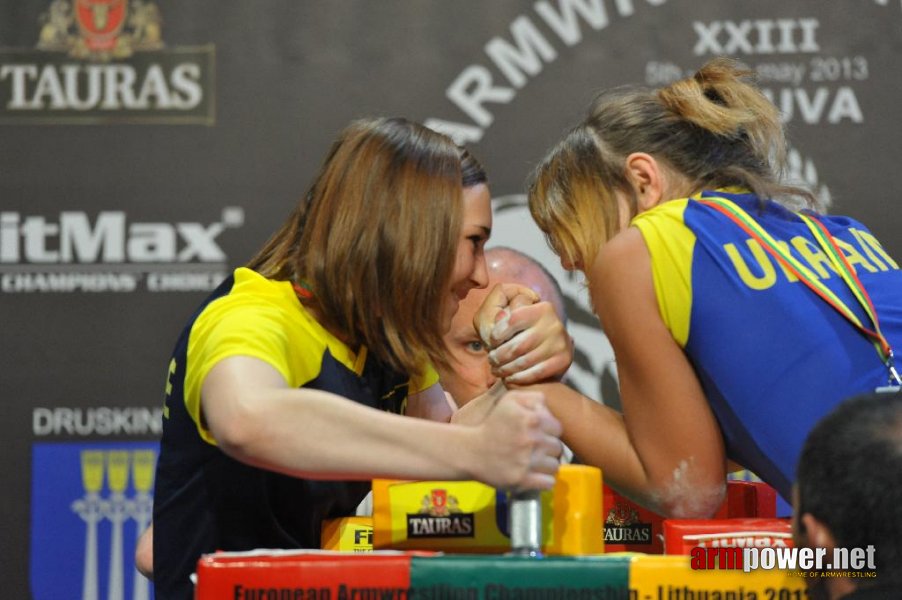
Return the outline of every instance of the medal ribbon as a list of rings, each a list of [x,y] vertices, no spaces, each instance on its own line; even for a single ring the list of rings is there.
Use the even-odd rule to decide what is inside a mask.
[[[295,292],[299,299],[303,300],[307,300],[313,298],[314,294],[312,288],[309,283],[305,280],[301,280],[300,283],[292,283],[292,286]]]
[[[811,231],[817,243],[824,251],[839,276],[848,287],[871,321],[873,328],[866,327],[854,312],[810,271],[790,254],[786,245],[781,245],[750,216],[732,201],[722,198],[694,198],[699,202],[723,214],[757,242],[785,268],[844,317],[873,344],[881,360],[889,370],[890,384],[902,385],[902,379],[895,368],[893,350],[880,329],[877,313],[867,292],[833,237],[818,218],[810,214],[796,213]]]

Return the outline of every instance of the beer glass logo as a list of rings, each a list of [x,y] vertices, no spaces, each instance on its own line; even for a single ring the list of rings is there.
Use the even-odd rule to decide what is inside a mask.
[[[33,597],[39,600],[64,597],[85,600],[147,600],[152,597],[151,583],[134,569],[134,551],[137,538],[150,523],[152,516],[152,498],[157,446],[150,443],[96,444],[35,444],[33,451],[31,582]]]

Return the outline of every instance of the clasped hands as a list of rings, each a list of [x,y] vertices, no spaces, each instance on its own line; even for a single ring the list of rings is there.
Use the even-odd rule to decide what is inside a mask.
[[[452,420],[456,422],[481,423],[489,428],[524,426],[522,436],[501,435],[497,440],[502,447],[507,439],[517,439],[529,445],[529,451],[524,453],[522,448],[495,448],[501,453],[512,452],[524,457],[519,467],[504,477],[501,486],[521,489],[552,488],[563,449],[560,422],[547,410],[544,393],[516,388],[530,384],[559,379],[572,362],[573,348],[572,340],[550,302],[542,302],[532,289],[516,284],[498,284],[487,297],[474,319],[474,325],[488,351],[493,373],[500,379],[486,394],[466,405]]]

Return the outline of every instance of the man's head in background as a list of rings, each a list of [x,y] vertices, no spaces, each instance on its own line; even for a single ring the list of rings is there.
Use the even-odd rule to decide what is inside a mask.
[[[473,319],[483,301],[497,283],[515,283],[531,288],[544,301],[551,302],[560,320],[566,324],[563,295],[556,281],[541,264],[521,252],[505,247],[496,247],[485,250],[489,279],[488,288],[471,290],[464,300],[460,303],[449,330],[444,339],[448,354],[450,370],[438,369],[443,389],[451,395],[460,406],[492,387],[496,380],[492,374],[486,351],[473,325]]]
[[[902,393],[876,393],[847,400],[821,421],[808,435],[799,460],[795,493],[794,529],[796,546],[827,548],[826,563],[833,558],[832,548],[875,548],[876,577],[820,577],[807,579],[812,599],[838,599],[857,589],[862,592],[876,586],[873,598],[900,598],[902,593],[902,463]]]

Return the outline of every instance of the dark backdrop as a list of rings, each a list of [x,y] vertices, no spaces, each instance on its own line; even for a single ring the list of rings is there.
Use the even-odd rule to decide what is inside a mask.
[[[496,199],[496,243],[516,246],[541,258],[560,278],[567,294],[578,352],[573,378],[584,391],[616,406],[616,379],[608,345],[595,326],[579,281],[563,274],[523,208],[523,181],[544,152],[576,121],[597,89],[627,82],[661,84],[719,54],[734,55],[756,70],[788,120],[796,177],[814,188],[831,209],[867,222],[893,255],[902,255],[895,190],[900,134],[902,7],[897,0],[756,0],[699,0],[385,1],[87,0],[81,13],[70,0],[1,0],[0,15],[0,307],[4,343],[0,349],[2,404],[4,544],[0,545],[0,575],[5,596],[45,598],[141,598],[147,591],[134,576],[131,548],[146,516],[168,353],[189,312],[222,275],[247,260],[297,201],[335,134],[355,116],[404,115],[453,133],[485,163]]]

